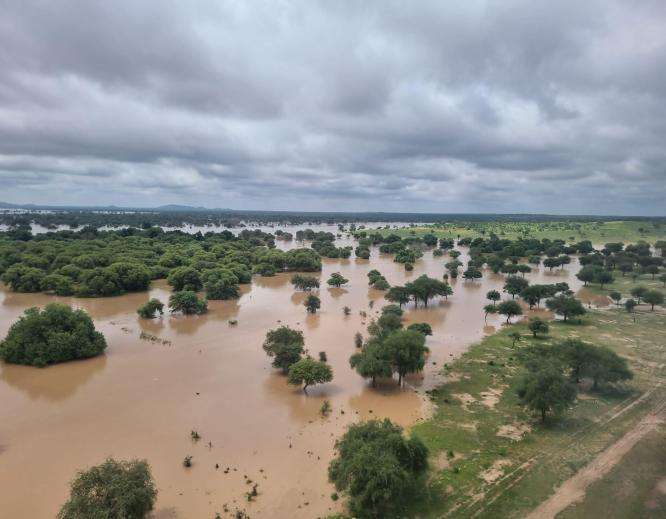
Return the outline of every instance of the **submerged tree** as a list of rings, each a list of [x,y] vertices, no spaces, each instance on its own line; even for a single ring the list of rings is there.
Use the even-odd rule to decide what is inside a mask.
[[[386,419],[382,421],[372,421],[351,425],[343,436],[335,443],[336,457],[329,465],[329,478],[334,484],[337,490],[349,494],[349,509],[356,518],[403,517],[405,508],[411,499],[425,488],[425,476],[428,465],[428,452],[421,440],[413,436],[409,438],[404,437],[401,428]]]
[[[331,368],[327,363],[315,360],[310,357],[305,357],[290,366],[288,376],[288,380],[289,384],[303,386],[303,391],[307,393],[307,387],[316,384],[330,382],[334,376]]]
[[[515,316],[522,315],[522,309],[516,301],[512,300],[508,300],[500,303],[497,307],[497,312],[502,315],[505,315],[507,318],[506,322],[509,323],[511,318]]]
[[[155,317],[155,313],[163,314],[164,304],[159,300],[155,298],[151,298],[148,302],[138,308],[137,312],[140,317],[148,319]]]
[[[327,281],[327,284],[331,286],[338,287],[339,287],[347,283],[348,283],[349,280],[343,277],[339,272],[334,272]]]
[[[144,460],[119,461],[109,458],[104,462],[85,471],[79,472],[71,484],[70,497],[58,513],[58,519],[106,518],[111,519],[143,519],[153,508],[157,496],[157,492],[148,463]]]
[[[175,292],[170,297],[169,302],[169,306],[172,312],[180,312],[186,315],[197,314],[202,314],[207,312],[207,301],[204,299],[199,299],[195,292],[185,290],[183,291]]]
[[[319,297],[313,294],[309,294],[304,302],[304,306],[306,307],[307,312],[312,314],[316,313],[321,306],[321,302]]]
[[[291,366],[299,360],[304,351],[304,341],[303,332],[299,330],[294,330],[287,326],[281,326],[278,328],[267,332],[265,340],[263,344],[263,348],[267,355],[273,358],[272,366],[279,368],[286,374]]]

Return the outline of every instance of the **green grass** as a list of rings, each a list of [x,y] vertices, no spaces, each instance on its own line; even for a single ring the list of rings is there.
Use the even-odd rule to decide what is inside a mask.
[[[560,483],[570,477],[636,423],[666,393],[662,388],[651,391],[664,377],[663,346],[666,342],[666,319],[662,313],[638,311],[635,324],[632,316],[622,309],[590,312],[581,325],[551,323],[551,333],[547,339],[533,339],[523,324],[508,327],[473,346],[446,371],[454,379],[440,387],[431,395],[438,408],[434,417],[413,427],[413,432],[425,442],[431,451],[433,463],[429,500],[421,501],[414,512],[427,517],[440,517],[450,514],[459,517],[520,517],[547,498]],[[607,345],[629,359],[636,378],[624,390],[611,393],[584,393],[562,420],[543,425],[519,405],[514,388],[520,368],[516,358],[517,350],[534,341],[553,342],[566,337],[577,337],[593,343]],[[497,436],[500,426],[529,425],[532,429],[520,441]],[[502,476],[491,482],[484,481],[481,477],[498,464],[504,464],[501,468]],[[501,396],[493,407],[484,404],[482,392],[497,391]],[[609,418],[649,390],[648,396],[615,418]],[[524,334],[524,340],[514,347],[508,333],[517,330]],[[461,397],[455,395],[470,395],[474,399],[466,405]],[[445,463],[447,451],[453,451],[454,459]]]
[[[660,429],[650,433],[645,437],[604,477],[590,486],[583,501],[570,507],[558,515],[558,519],[586,519],[592,517],[603,517],[609,519],[642,518],[646,519],[666,517],[666,495],[656,487],[655,483],[666,478],[666,447],[666,430],[662,424]]]
[[[596,244],[602,244],[612,242],[634,243],[641,240],[653,243],[658,240],[666,239],[666,225],[657,221],[628,221],[585,222],[565,221],[535,222],[505,222],[493,221],[464,224],[457,223],[445,224],[437,224],[380,231],[386,234],[397,234],[403,237],[414,235],[420,235],[431,232],[440,237],[450,238],[487,236],[494,233],[503,238],[514,239],[520,237],[559,239],[564,239],[568,242],[576,242],[582,240],[589,240]]]
[[[631,297],[630,293],[631,289],[639,285],[652,289],[660,290],[666,293],[666,287],[664,287],[664,283],[659,280],[659,274],[654,278],[649,274],[641,274],[634,276],[630,273],[623,276],[620,271],[613,271],[614,278],[614,282],[601,288],[595,283],[589,284],[587,288],[593,293],[606,296],[613,291],[618,291],[625,297]],[[660,273],[664,273],[664,269]]]

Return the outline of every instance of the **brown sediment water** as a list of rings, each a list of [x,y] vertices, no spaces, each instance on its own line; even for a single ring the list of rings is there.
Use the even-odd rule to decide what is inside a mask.
[[[424,273],[441,279],[448,256],[436,258],[428,251],[411,273],[374,248],[371,260],[325,260],[320,278],[321,311],[315,315],[306,315],[302,294],[294,292],[288,273],[269,278],[256,277],[236,301],[210,301],[208,314],[201,316],[168,316],[153,320],[138,320],[136,308],[153,296],[166,303],[170,292],[165,282],[155,282],[149,292],[101,299],[75,299],[0,291],[0,336],[4,337],[10,325],[28,308],[59,300],[87,310],[110,344],[105,356],[41,369],[3,364],[0,368],[0,514],[4,517],[53,517],[68,495],[68,483],[78,470],[99,463],[106,457],[148,459],[160,492],[154,518],[213,517],[224,510],[244,509],[253,517],[317,518],[340,509],[342,504],[331,499],[332,487],[327,481],[327,466],[333,454],[333,444],[348,424],[360,419],[388,417],[407,427],[429,413],[424,391],[438,383],[440,368],[474,342],[502,326],[503,317],[490,315],[485,323],[482,309],[488,289],[501,289],[505,277],[485,271],[482,281],[453,280],[454,295],[414,310],[412,303],[406,307],[405,322],[429,322],[435,334],[426,341],[431,351],[424,374],[407,377],[405,388],[398,388],[395,381],[382,381],[375,389],[349,368],[348,359],[355,350],[353,338],[356,332],[366,333],[367,324],[382,309],[384,293],[368,287],[366,273],[377,268],[391,284],[401,284]],[[261,347],[267,331],[284,323],[303,330],[310,355],[325,351],[334,372],[334,382],[308,389],[308,395],[286,383],[286,378],[273,368]],[[539,270],[526,276],[533,283],[567,282],[576,290],[580,284],[573,274],[579,268],[576,262],[563,270]],[[341,289],[327,289],[326,279],[337,270],[351,281]],[[318,413],[324,400],[329,400],[333,409],[326,419]],[[244,494],[257,482],[259,496],[249,503]],[[193,466],[187,470],[181,463],[186,454],[193,456]],[[195,429],[203,438],[194,444],[189,435]],[[141,340],[142,331],[161,341]],[[343,316],[343,306],[351,307],[351,315]]]

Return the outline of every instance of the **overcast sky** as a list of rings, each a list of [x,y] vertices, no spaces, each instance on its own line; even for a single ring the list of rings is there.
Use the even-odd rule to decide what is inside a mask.
[[[414,211],[433,212],[531,212],[665,215],[666,211],[666,0],[451,1],[193,1],[141,0],[67,1],[0,0],[0,200],[15,203],[153,205],[176,203],[245,209]]]

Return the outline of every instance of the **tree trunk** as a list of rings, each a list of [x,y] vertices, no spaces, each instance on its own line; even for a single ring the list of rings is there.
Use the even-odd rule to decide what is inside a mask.
[[[545,422],[546,418],[546,411],[547,410],[543,409],[541,411],[542,422]]]
[[[399,386],[402,387],[402,373],[399,372]]]
[[[307,394],[307,390],[308,384],[305,384],[303,388],[304,393]]]
[[[376,387],[376,377],[374,376],[373,375],[371,379],[372,381],[371,383],[373,388]]]

